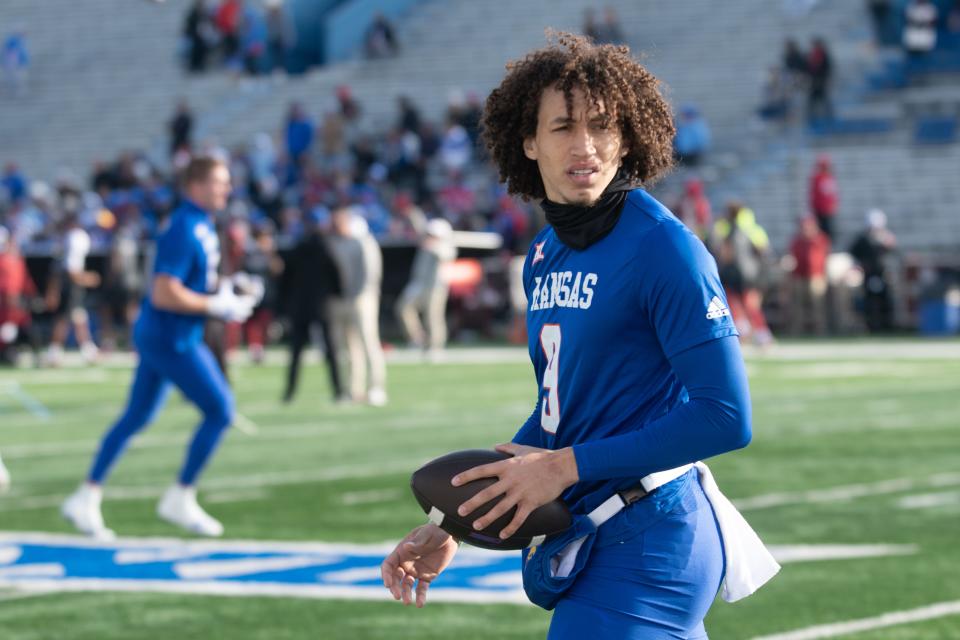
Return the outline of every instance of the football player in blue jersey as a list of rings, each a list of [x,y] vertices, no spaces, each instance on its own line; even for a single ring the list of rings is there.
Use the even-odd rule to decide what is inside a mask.
[[[161,518],[190,532],[207,536],[221,536],[224,527],[200,507],[196,499],[195,482],[234,417],[234,396],[208,347],[203,342],[204,323],[209,316],[241,323],[249,317],[256,302],[256,297],[236,294],[230,279],[217,280],[221,249],[211,215],[225,208],[231,190],[229,170],[223,160],[201,156],[190,161],[183,174],[184,201],[172,214],[158,241],[152,284],[134,328],[134,341],[139,357],[126,410],[104,436],[85,482],[62,504],[62,515],[83,533],[102,539],[111,539],[114,533],[105,526],[101,512],[101,486],[132,436],[148,425],[162,406],[172,382],[204,415],[188,448],[177,482],[165,492],[156,509]]]
[[[478,531],[515,507],[515,515],[500,535],[509,538],[533,510],[560,495],[570,507],[578,533],[559,546],[550,542],[524,554],[524,587],[532,601],[554,611],[548,638],[706,638],[703,620],[724,578],[725,558],[715,509],[704,490],[709,484],[697,461],[746,446],[751,438],[750,401],[743,359],[714,261],[698,238],[643,189],[672,167],[673,116],[656,79],[622,47],[593,44],[584,38],[560,33],[557,42],[509,65],[506,77],[487,99],[483,123],[486,143],[511,194],[542,200],[548,223],[532,243],[524,267],[529,348],[538,387],[537,406],[510,443],[496,446],[514,457],[466,471],[451,480],[456,486],[485,476],[498,480],[458,508],[462,517],[501,495],[503,499],[473,524]],[[413,529],[381,564],[383,582],[396,599],[423,606],[429,585],[454,557],[458,542],[433,523]]]

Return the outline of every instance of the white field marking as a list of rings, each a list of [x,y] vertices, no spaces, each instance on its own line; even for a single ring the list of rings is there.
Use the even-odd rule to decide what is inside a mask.
[[[382,489],[359,491],[346,492],[341,495],[340,500],[344,505],[349,506],[374,503],[387,502],[400,498],[403,492],[400,489],[394,488],[389,489]]]
[[[862,545],[836,545],[822,544],[820,545],[768,545],[768,549],[778,562],[784,563],[865,558],[874,557],[883,557],[897,555],[910,555],[916,553],[919,548],[915,545],[890,545],[886,544]]]
[[[256,423],[241,413],[236,412],[232,426],[242,433],[249,436],[256,436],[259,432],[259,428]]]
[[[306,439],[320,435],[343,433],[348,427],[341,422],[330,421],[306,420],[302,422],[284,423],[261,431],[251,440],[237,438],[230,441],[230,447],[250,443],[259,446],[261,442],[274,440],[278,441]],[[99,440],[58,441],[4,446],[2,450],[5,458],[14,459],[80,454],[90,455],[99,444]],[[412,414],[408,416],[396,417],[381,425],[363,426],[368,431],[379,429],[390,431],[398,430],[435,428],[447,422],[445,415],[432,418]],[[185,446],[190,437],[188,433],[134,436],[129,445],[130,449],[147,449]],[[501,406],[492,411],[486,411],[483,419],[488,421],[492,414],[513,416],[521,414],[530,407],[525,403],[522,407],[516,404]],[[459,424],[465,424],[463,419]]]
[[[11,564],[17,560],[22,555],[22,551],[19,547],[13,546],[7,547],[0,547],[0,565]]]
[[[194,549],[189,543],[182,543],[181,545],[162,549],[123,549],[114,554],[113,560],[115,564],[121,565],[144,564],[182,560],[204,554],[203,551]]]
[[[778,492],[736,499],[732,501],[739,510],[753,510],[790,505],[844,501],[864,497],[909,491],[920,485],[933,486],[960,486],[960,473],[949,472],[931,475],[925,478],[898,478],[869,483],[861,483],[837,486],[832,488],[795,492]]]
[[[34,417],[43,421],[48,421],[51,417],[51,413],[46,406],[24,390],[18,381],[0,380],[0,392],[14,398]]]
[[[470,580],[471,584],[477,587],[484,588],[508,588],[523,589],[522,577],[522,573],[518,571],[512,572],[501,572],[489,574],[477,577]]]
[[[0,580],[7,578],[20,578],[35,577],[39,578],[48,577],[63,577],[66,572],[65,568],[62,564],[56,563],[37,563],[35,564],[17,565],[6,567],[0,567]]]
[[[252,488],[236,491],[225,490],[206,493],[203,498],[204,503],[209,504],[222,504],[240,502],[246,502],[259,501],[265,499],[270,493],[263,488]]]
[[[21,384],[29,386],[72,385],[96,385],[106,381],[108,377],[105,371],[96,368],[85,371],[83,376],[78,376],[76,372],[53,370],[37,370],[17,371],[16,378]]]
[[[318,579],[327,582],[334,582],[351,583],[361,581],[381,579],[381,571],[379,567],[357,567],[338,571],[324,572],[317,574]]]
[[[886,613],[879,616],[814,626],[787,632],[757,637],[751,640],[816,640],[826,638],[832,638],[855,633],[956,615],[960,614],[960,601],[949,601],[935,604],[915,609]]]
[[[327,564],[340,561],[342,557],[334,556],[312,556],[273,557],[269,558],[252,558],[175,563],[172,570],[181,578],[187,580],[205,580],[229,578],[274,571],[283,571],[314,566],[321,563]]]
[[[348,465],[323,469],[302,470],[215,477],[205,480],[201,487],[206,490],[227,490],[245,488],[261,488],[358,478],[376,477],[392,473],[404,472],[416,468],[424,461],[414,462],[399,460],[388,460],[380,462]],[[11,499],[5,498],[0,504],[0,512],[52,507],[61,504],[65,497],[63,494],[47,494]],[[104,491],[104,499],[109,500],[138,500],[158,498],[162,494],[166,487],[148,486],[136,487],[107,487]]]
[[[945,492],[918,494],[902,497],[897,502],[897,506],[903,509],[921,509],[960,505],[960,492],[953,491]]]
[[[29,585],[17,585],[12,581],[0,580],[0,587],[15,587],[25,590],[47,592],[139,592],[214,595],[228,597],[248,597],[252,596],[315,599],[340,599],[374,601],[394,601],[389,592],[383,586],[337,586],[243,582],[214,581],[210,582],[191,582],[164,580],[117,580],[109,579],[31,580]],[[451,602],[473,604],[508,604],[532,606],[522,590],[497,592],[488,592],[450,588],[431,592],[428,598],[429,602]]]
[[[827,362],[796,364],[784,368],[776,373],[778,378],[806,380],[810,379],[861,378],[890,378],[901,379],[924,374],[928,372],[922,365],[893,363],[888,367],[878,367],[876,362],[839,362]]]
[[[866,340],[848,344],[828,342],[805,342],[793,344],[778,343],[762,352],[748,347],[743,350],[749,355],[760,361],[811,361],[860,359],[865,360],[960,360],[960,344],[956,340],[902,341]]]
[[[15,590],[5,593],[0,593],[0,603],[5,602],[43,596],[50,594],[55,593],[55,590],[34,590],[32,589],[28,591],[19,590]]]

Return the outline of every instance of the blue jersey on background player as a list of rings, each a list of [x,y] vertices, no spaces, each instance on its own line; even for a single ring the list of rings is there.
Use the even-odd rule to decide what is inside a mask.
[[[754,591],[777,567],[754,533],[717,489],[702,459],[746,446],[751,436],[749,391],[738,341],[713,260],[699,240],[638,185],[652,182],[672,166],[673,119],[656,80],[621,47],[594,44],[582,37],[560,34],[558,43],[531,53],[508,68],[507,76],[488,98],[484,114],[484,139],[511,193],[541,200],[549,224],[533,242],[524,266],[529,349],[537,384],[536,408],[511,442],[496,447],[514,457],[462,472],[451,480],[457,486],[482,478],[497,479],[457,509],[465,517],[492,500],[496,504],[472,524],[479,531],[513,509],[513,517],[499,535],[509,539],[534,509],[562,495],[574,516],[573,528],[524,553],[524,587],[532,602],[553,611],[549,639],[614,638],[623,639],[706,638],[703,621],[728,569],[735,575],[734,599]],[[434,524],[413,529],[381,564],[383,582],[396,599],[423,606],[429,585],[453,559],[458,542]],[[718,516],[739,526],[723,530],[762,560],[761,579],[739,569],[753,558],[727,563]]]
[[[103,539],[115,535],[104,524],[100,508],[103,482],[133,435],[151,422],[174,384],[204,415],[190,444],[176,484],[168,488],[157,507],[158,516],[197,535],[220,536],[224,527],[200,507],[196,500],[195,482],[233,418],[234,400],[230,388],[212,353],[202,340],[207,315],[231,321],[244,321],[251,313],[257,299],[247,295],[235,295],[231,281],[218,282],[220,246],[211,215],[225,207],[230,190],[229,170],[222,161],[211,158],[194,158],[184,172],[184,201],[173,213],[158,239],[153,281],[134,329],[134,341],[139,358],[128,402],[122,415],[105,435],[84,484],[65,501],[60,511],[82,533]]]

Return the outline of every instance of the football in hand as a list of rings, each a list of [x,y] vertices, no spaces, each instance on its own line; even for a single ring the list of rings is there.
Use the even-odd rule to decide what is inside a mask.
[[[565,502],[556,499],[534,510],[514,534],[505,540],[499,537],[500,531],[512,521],[517,508],[512,508],[481,531],[473,530],[472,523],[492,509],[502,496],[488,502],[466,516],[459,516],[457,510],[460,505],[497,481],[496,477],[482,478],[456,487],[451,484],[451,479],[458,474],[474,467],[507,459],[511,455],[491,450],[474,449],[452,452],[429,462],[413,473],[411,483],[413,494],[431,521],[458,539],[474,546],[497,550],[515,550],[537,545],[550,536],[563,532],[571,525],[571,517]]]

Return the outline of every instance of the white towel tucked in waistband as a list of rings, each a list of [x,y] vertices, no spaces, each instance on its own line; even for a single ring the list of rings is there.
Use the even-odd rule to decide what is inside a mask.
[[[726,602],[735,602],[752,594],[774,576],[781,568],[755,532],[735,507],[721,492],[708,467],[703,462],[696,462],[695,466],[700,474],[700,481],[705,495],[712,505],[723,540],[723,550],[725,558],[726,570],[721,596]]]

